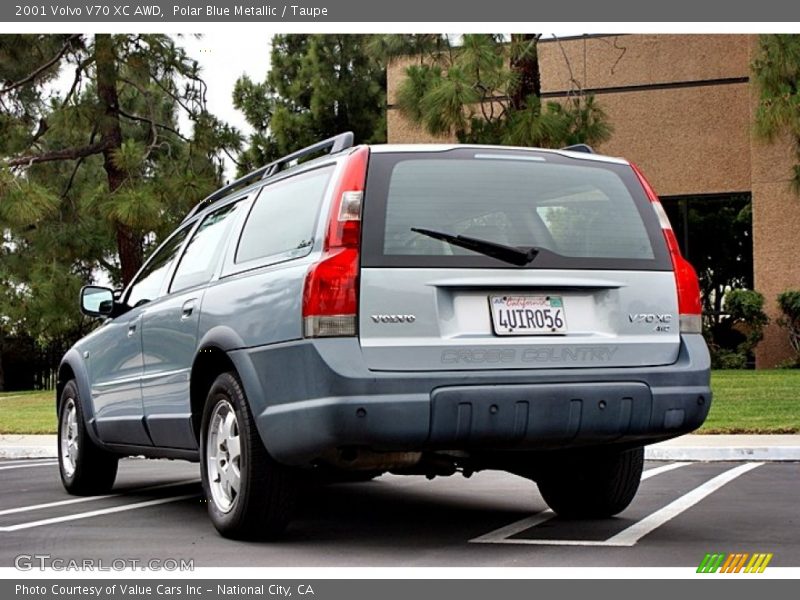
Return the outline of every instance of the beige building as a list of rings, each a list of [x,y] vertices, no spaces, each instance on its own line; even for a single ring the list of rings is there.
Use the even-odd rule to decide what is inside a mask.
[[[751,194],[753,217],[752,225],[754,286],[767,298],[767,311],[772,321],[757,352],[758,367],[773,366],[791,355],[786,333],[775,322],[779,315],[775,295],[788,288],[800,288],[800,242],[800,200],[789,186],[795,155],[789,140],[768,144],[754,136],[752,123],[757,97],[750,81],[750,68],[758,37],[751,35],[661,35],[602,35],[541,42],[539,51],[543,93],[548,98],[565,97],[576,80],[583,89],[594,93],[614,128],[611,140],[596,149],[605,154],[624,156],[641,167],[662,198],[727,194]],[[398,61],[390,67],[388,79],[388,138],[391,143],[441,141],[405,119],[394,105],[396,92],[404,76],[405,61]]]

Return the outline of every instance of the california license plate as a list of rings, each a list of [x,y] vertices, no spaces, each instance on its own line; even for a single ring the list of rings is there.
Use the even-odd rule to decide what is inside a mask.
[[[562,297],[556,296],[508,295],[510,296],[490,296],[489,300],[494,331],[497,335],[525,335],[562,334],[567,332],[566,317]]]

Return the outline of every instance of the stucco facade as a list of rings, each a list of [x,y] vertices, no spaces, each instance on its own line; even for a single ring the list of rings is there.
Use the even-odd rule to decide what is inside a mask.
[[[794,154],[789,139],[767,143],[755,137],[752,126],[757,97],[750,82],[750,67],[758,38],[753,35],[605,35],[541,42],[539,48],[543,95],[550,98],[564,97],[577,86],[594,93],[614,128],[612,138],[596,150],[606,154],[623,156],[637,163],[645,171],[660,196],[675,196],[751,192],[753,203],[754,280],[756,289],[764,294],[772,323],[757,351],[758,367],[771,367],[791,355],[786,334],[775,322],[780,314],[774,297],[786,288],[800,288],[800,263],[798,259],[800,223],[800,200],[789,187]],[[393,143],[440,141],[403,117],[395,106],[396,91],[403,79],[407,59],[395,62],[388,71],[388,140]]]

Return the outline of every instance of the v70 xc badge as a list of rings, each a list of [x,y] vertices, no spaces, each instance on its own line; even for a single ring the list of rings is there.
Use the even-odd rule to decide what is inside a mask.
[[[659,332],[669,332],[672,319],[672,315],[668,313],[636,313],[628,315],[629,321],[635,324],[655,324],[654,331]]]
[[[628,316],[630,323],[670,323],[672,319],[672,315],[668,313],[663,314],[655,313],[637,313],[633,314],[629,314]]]

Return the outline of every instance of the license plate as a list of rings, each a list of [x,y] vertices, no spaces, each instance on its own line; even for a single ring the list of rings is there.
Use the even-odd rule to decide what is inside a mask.
[[[497,335],[525,335],[562,334],[567,332],[566,317],[562,298],[558,296],[490,296],[489,300],[494,331]]]

